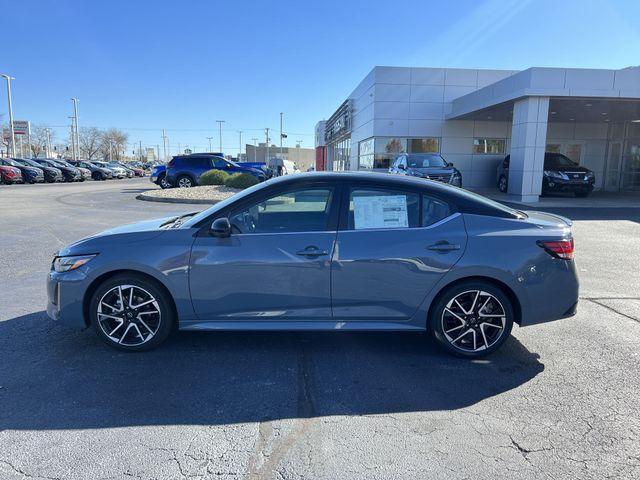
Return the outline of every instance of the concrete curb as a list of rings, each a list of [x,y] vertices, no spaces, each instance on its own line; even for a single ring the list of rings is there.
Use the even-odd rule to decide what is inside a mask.
[[[218,203],[218,200],[192,199],[184,199],[168,197],[168,198],[148,196],[144,194],[138,194],[135,198],[138,200],[154,202],[165,203],[170,203],[174,204],[178,203],[185,204],[201,204],[212,205]]]

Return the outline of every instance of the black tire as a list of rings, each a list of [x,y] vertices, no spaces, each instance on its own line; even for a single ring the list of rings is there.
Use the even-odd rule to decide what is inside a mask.
[[[588,197],[590,195],[591,191],[589,190],[579,190],[574,192],[575,197],[582,198]]]
[[[172,186],[166,179],[166,174],[160,174],[157,180],[157,184],[159,185],[161,189],[165,189],[173,187]]]
[[[124,273],[113,276],[101,284],[92,295],[89,308],[90,321],[92,326],[102,340],[111,347],[126,351],[144,351],[152,349],[160,345],[170,334],[176,320],[173,305],[165,289],[157,282],[143,275],[132,273]],[[113,290],[120,286],[134,286],[134,300],[143,303],[145,298],[142,292],[149,294],[155,302],[133,311],[138,313],[135,317],[126,315],[132,311],[127,307],[120,312],[113,311],[103,306],[109,302],[110,295],[117,295]],[[112,337],[105,331],[118,326],[118,321],[101,314],[99,322],[99,308],[107,312],[113,313],[122,318],[122,326],[117,333],[110,332]],[[130,324],[135,324],[130,329],[130,333],[123,335],[124,340],[119,343],[114,339]],[[155,315],[140,315],[145,308],[157,309],[159,313],[156,320]],[[129,302],[130,289],[122,288],[124,304]],[[133,340],[140,342],[139,338],[143,342],[135,345]],[[148,339],[143,339],[146,333]],[[148,332],[146,327],[151,327]]]
[[[195,186],[195,182],[191,176],[187,175],[181,175],[177,177],[176,182],[176,186],[179,188],[190,188]]]
[[[498,188],[500,192],[505,193],[508,191],[508,180],[505,175],[501,175],[499,178],[498,183]]]
[[[432,309],[428,323],[430,332],[438,344],[449,353],[461,357],[471,359],[479,358],[490,354],[499,349],[509,336],[513,327],[514,315],[514,308],[508,296],[499,288],[487,281],[475,280],[462,282],[448,288],[438,296]],[[500,318],[491,317],[481,320],[480,311],[487,315],[501,315]],[[471,311],[472,303],[476,291],[481,293],[476,299],[474,311]],[[463,316],[461,306],[472,313]],[[493,297],[486,305],[482,305],[488,297]],[[460,300],[460,308],[455,303],[454,299]],[[447,330],[445,326],[451,326]],[[479,348],[475,349],[477,343]]]

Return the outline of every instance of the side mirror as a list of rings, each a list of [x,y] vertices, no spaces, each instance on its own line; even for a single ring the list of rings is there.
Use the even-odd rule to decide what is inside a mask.
[[[401,163],[401,164],[398,165],[397,168],[402,170],[406,170],[406,166],[405,165]]]
[[[452,167],[455,165],[451,162],[448,162],[447,165],[448,167]]]
[[[215,220],[212,224],[210,230],[212,235],[216,237],[223,238],[229,237],[231,234],[231,226],[229,221],[227,217],[223,217]]]

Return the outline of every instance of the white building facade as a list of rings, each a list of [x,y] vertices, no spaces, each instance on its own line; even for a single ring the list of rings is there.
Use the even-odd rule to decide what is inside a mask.
[[[532,68],[522,71],[500,70],[390,67],[375,67],[325,123],[326,161],[328,170],[386,170],[399,153],[437,152],[462,171],[464,187],[478,188],[495,186],[497,165],[510,153],[509,194],[515,199],[534,202],[540,194],[545,151],[560,152],[595,172],[597,189],[612,191],[640,191],[640,67],[612,70],[547,68]]]

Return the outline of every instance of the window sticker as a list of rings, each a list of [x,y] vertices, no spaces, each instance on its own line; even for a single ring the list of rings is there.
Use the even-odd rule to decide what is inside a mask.
[[[354,212],[354,225],[355,229],[389,228],[408,228],[407,198],[406,195],[385,195],[383,196],[357,196],[353,198]]]

